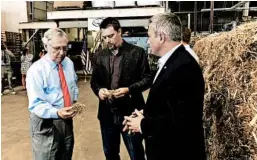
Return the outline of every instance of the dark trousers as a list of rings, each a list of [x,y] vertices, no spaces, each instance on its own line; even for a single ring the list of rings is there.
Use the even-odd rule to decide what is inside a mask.
[[[70,160],[72,159],[72,155],[74,143],[73,126],[73,124],[72,119],[67,120],[59,119],[44,119],[40,118],[34,114],[30,114],[30,120],[31,134],[32,142],[33,160]]]
[[[120,134],[122,135],[124,142],[125,145],[128,151],[131,160],[145,160],[144,153],[144,151],[142,143],[142,137],[140,133],[133,134],[128,134],[128,132],[123,132],[122,130],[124,126],[123,127],[122,123],[124,119],[123,116],[119,116],[115,115],[113,118],[113,123],[105,123],[100,121],[100,123],[102,138],[104,153],[106,157],[106,160],[120,160],[120,155],[119,157],[120,149]]]

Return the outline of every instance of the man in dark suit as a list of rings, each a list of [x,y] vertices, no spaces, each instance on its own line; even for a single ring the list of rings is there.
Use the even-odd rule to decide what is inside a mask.
[[[134,115],[125,118],[124,124],[126,124],[124,130],[129,129],[133,132],[141,132],[145,140],[147,160],[206,160],[205,150],[204,135],[202,116],[203,114],[204,87],[204,81],[201,69],[198,64],[181,43],[181,23],[178,17],[173,14],[169,13],[156,15],[151,18],[148,32],[149,38],[148,42],[150,45],[153,54],[161,57],[159,60],[159,67],[150,90],[144,110],[140,112],[136,109]]]
[[[116,18],[105,18],[100,25],[102,36],[108,47],[97,54],[95,59],[91,82],[91,87],[96,96],[99,98],[99,103],[98,118],[100,123],[104,152],[107,160],[119,160],[120,158],[119,154],[120,148],[120,134],[122,134],[123,139],[129,153],[131,160],[144,160],[144,151],[142,143],[142,137],[139,133],[131,135],[126,132],[122,132],[124,116],[128,116],[136,109],[143,109],[145,102],[143,98],[142,92],[149,88],[152,82],[147,56],[143,48],[138,47],[128,43],[121,38],[121,29],[119,21]]]

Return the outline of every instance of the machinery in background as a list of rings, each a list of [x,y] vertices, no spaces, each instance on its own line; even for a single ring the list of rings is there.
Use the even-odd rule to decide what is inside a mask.
[[[13,71],[12,80],[13,81],[12,84],[15,85],[21,82],[21,74],[20,69],[21,65],[20,62],[20,58],[21,54],[20,54],[22,50],[22,44],[21,35],[20,33],[12,32],[4,31],[6,32],[1,32],[1,40],[7,47],[15,56],[16,57],[10,57],[11,59],[11,66]],[[5,82],[6,79],[5,78],[3,82]]]
[[[133,44],[137,46],[142,47],[145,51],[147,55],[148,53],[148,59],[151,71],[154,72],[158,71],[157,70],[157,62],[159,58],[156,56],[151,54],[151,50],[148,44],[147,45],[148,37],[123,37],[123,39],[129,43]]]
[[[68,47],[67,56],[73,61],[74,65],[74,67],[75,71],[82,70],[83,68],[81,58],[81,54],[83,47],[83,41],[69,41],[68,43]]]

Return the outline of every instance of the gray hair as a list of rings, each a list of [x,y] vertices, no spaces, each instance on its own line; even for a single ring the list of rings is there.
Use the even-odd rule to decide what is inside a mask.
[[[46,46],[49,44],[49,41],[51,41],[53,37],[58,37],[56,36],[65,37],[68,39],[67,35],[62,29],[58,28],[52,28],[48,30],[44,33],[44,38],[43,36],[42,41],[45,47]],[[46,47],[44,48],[47,49]]]
[[[150,20],[150,24],[152,24],[153,30],[154,30],[156,35],[162,33],[163,33],[168,36],[170,40],[175,41],[181,41],[182,31],[182,27],[181,22],[179,18],[179,17],[172,13],[164,13],[162,14],[158,14],[153,16]]]

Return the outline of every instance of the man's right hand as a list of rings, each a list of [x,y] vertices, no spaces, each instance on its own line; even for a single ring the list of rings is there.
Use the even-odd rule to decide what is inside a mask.
[[[104,100],[108,97],[109,93],[109,92],[106,88],[102,88],[100,89],[98,94],[100,99],[103,100]]]
[[[128,131],[129,126],[127,124],[128,121],[125,119],[124,120],[122,123],[125,127],[123,129],[124,133],[127,129]],[[128,117],[133,118],[137,117],[136,111],[132,112],[132,114]],[[139,111],[142,115],[143,113],[143,109]]]
[[[76,115],[76,112],[72,111],[72,107],[64,107],[60,109],[57,111],[58,116],[63,119],[67,119],[72,118]]]

